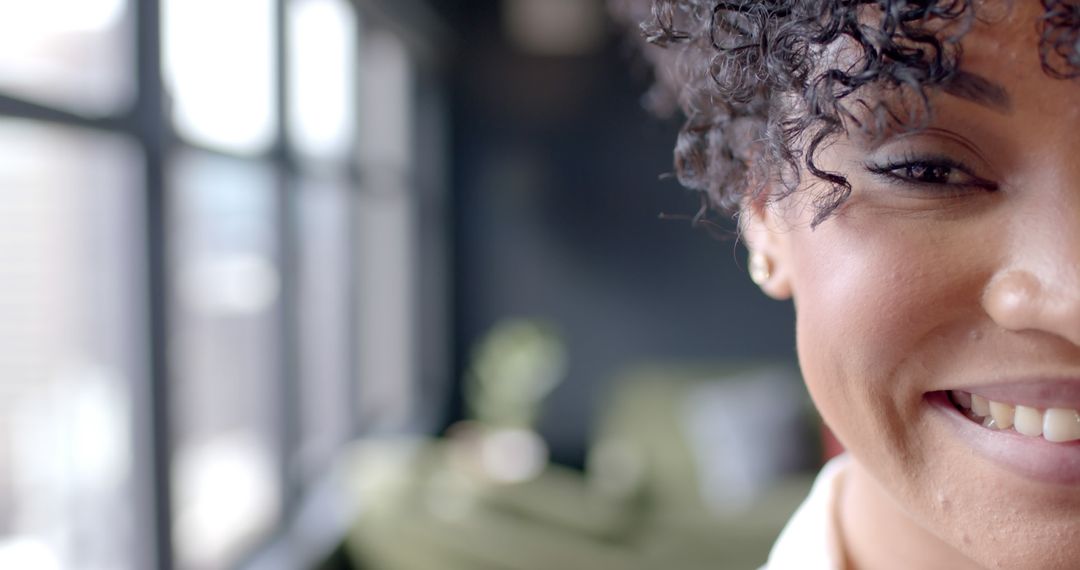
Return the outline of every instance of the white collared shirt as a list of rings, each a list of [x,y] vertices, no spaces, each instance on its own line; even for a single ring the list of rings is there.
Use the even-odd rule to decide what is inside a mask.
[[[843,553],[836,523],[839,493],[850,457],[844,454],[829,461],[820,471],[807,497],[789,520],[771,549],[768,560],[762,570],[841,570],[843,566]]]

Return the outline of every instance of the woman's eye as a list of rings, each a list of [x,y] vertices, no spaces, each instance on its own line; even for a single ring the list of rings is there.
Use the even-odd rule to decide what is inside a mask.
[[[868,170],[889,182],[927,187],[940,187],[956,189],[978,188],[992,191],[997,189],[997,184],[974,175],[963,165],[946,158],[937,158],[933,159],[910,159],[882,164],[867,164]]]
[[[949,166],[918,163],[907,165],[899,169],[897,174],[901,173],[904,178],[922,183],[937,184],[945,184],[950,182],[950,177],[954,170]]]

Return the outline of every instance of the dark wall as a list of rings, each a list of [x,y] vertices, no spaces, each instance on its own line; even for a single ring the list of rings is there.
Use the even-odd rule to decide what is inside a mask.
[[[541,428],[559,462],[580,465],[594,408],[620,370],[637,363],[653,361],[709,362],[766,358],[794,362],[792,315],[789,305],[768,300],[750,283],[744,271],[745,253],[731,234],[722,241],[691,227],[688,221],[659,221],[659,213],[693,215],[698,208],[698,196],[659,176],[671,170],[671,158],[678,120],[661,121],[649,115],[639,102],[648,85],[648,72],[613,26],[603,49],[589,55],[570,57],[537,57],[518,52],[500,35],[497,2],[434,2],[456,32],[452,88],[454,232],[455,338],[459,378],[471,346],[496,321],[507,316],[540,316],[558,325],[570,349],[569,377],[553,394]],[[451,415],[460,414],[460,400]]]

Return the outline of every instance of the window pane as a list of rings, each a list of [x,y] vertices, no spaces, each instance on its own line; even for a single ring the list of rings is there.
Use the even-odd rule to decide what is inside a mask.
[[[290,129],[298,149],[310,158],[346,159],[352,145],[355,128],[356,28],[355,15],[351,6],[346,0],[291,0],[288,5],[290,77],[289,81]]]
[[[180,135],[194,143],[217,149],[245,154],[259,153],[272,145],[277,127],[276,114],[276,91],[277,71],[274,61],[276,46],[274,1],[270,0],[162,0],[164,74],[173,102],[173,120]]]
[[[417,217],[419,206],[415,189],[409,185],[413,152],[414,70],[407,47],[398,36],[385,29],[371,28],[365,33],[362,54],[360,157],[365,176],[358,210],[358,315],[360,347],[359,370],[359,418],[366,429],[400,429],[414,419],[417,403],[418,354],[417,349]]]
[[[372,190],[363,192],[358,209],[358,236],[359,256],[358,285],[359,301],[358,311],[360,350],[359,418],[366,429],[379,430],[395,430],[403,428],[413,419],[416,403],[416,336],[414,328],[416,321],[416,244],[415,207],[400,176],[372,176],[368,181]]]
[[[145,378],[141,249],[140,162],[137,151],[126,141],[112,136],[0,119],[0,302],[0,457],[0,568],[133,568],[136,544],[144,541],[134,534],[132,384]]]
[[[132,33],[129,3],[123,0],[0,0],[0,63],[0,89],[24,97],[94,115],[115,113],[130,103],[134,95]]]
[[[302,462],[307,476],[318,476],[327,467],[335,452],[351,436],[350,379],[351,306],[350,301],[351,269],[350,216],[352,195],[345,184],[308,181],[301,187],[300,200],[301,271],[299,284],[301,308],[300,321],[301,364],[302,376],[300,391],[303,435],[301,453]]]
[[[365,164],[372,167],[401,169],[408,166],[412,148],[413,68],[406,45],[399,37],[385,30],[373,29],[365,37],[362,55],[362,72],[361,121],[365,127],[361,131],[361,158]]]
[[[279,422],[278,361],[279,264],[277,257],[275,178],[273,169],[265,164],[191,152],[177,158],[170,171],[175,234],[172,253],[175,275],[173,330],[174,496],[176,553],[183,568],[225,568],[278,522],[280,489],[278,431]]]

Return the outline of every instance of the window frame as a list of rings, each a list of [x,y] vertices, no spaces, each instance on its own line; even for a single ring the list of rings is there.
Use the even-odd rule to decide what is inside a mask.
[[[298,207],[303,180],[313,177],[303,157],[291,140],[289,110],[288,0],[275,0],[276,130],[274,142],[266,152],[256,155],[233,154],[185,142],[173,131],[167,111],[162,56],[162,0],[130,0],[126,8],[133,23],[129,40],[132,51],[135,92],[129,108],[108,116],[88,116],[0,90],[0,118],[15,118],[125,136],[141,151],[144,164],[142,187],[143,283],[146,294],[142,322],[146,337],[146,376],[132,381],[133,480],[136,530],[133,557],[134,567],[170,570],[176,566],[173,539],[171,406],[170,387],[173,380],[169,353],[174,283],[169,252],[172,218],[170,209],[168,167],[172,156],[187,149],[271,165],[274,170],[277,244],[280,256],[279,375],[275,380],[281,404],[278,434],[283,509],[275,532],[236,565],[243,568],[258,567],[275,560],[311,566],[310,552],[296,546],[305,509],[325,498],[328,489],[306,484],[296,464],[302,443],[300,408],[300,301],[298,287],[301,249]],[[424,285],[411,301],[418,306],[416,329],[426,331],[414,351],[425,364],[417,373],[417,386],[437,397],[424,405],[406,430],[428,432],[439,427],[452,384],[449,355],[449,281],[445,268],[452,247],[437,247],[447,235],[448,213],[445,129],[435,128],[436,143],[426,139],[418,123],[445,109],[445,70],[451,35],[432,10],[420,0],[347,0],[353,9],[360,42],[373,27],[396,34],[406,43],[417,77],[409,103],[419,118],[413,125],[411,152],[419,154],[416,164],[428,164],[427,168],[402,173],[422,235],[417,236],[416,280]],[[356,415],[360,365],[354,355],[360,342],[356,320],[358,268],[350,268],[346,300],[351,309],[348,330],[350,351],[349,380],[351,437],[362,435],[362,423]],[[373,192],[358,152],[339,165],[350,194]],[[355,216],[349,216],[347,250],[356,251]],[[326,531],[339,534],[321,539],[341,540],[345,528]],[[365,119],[357,113],[358,131]]]

